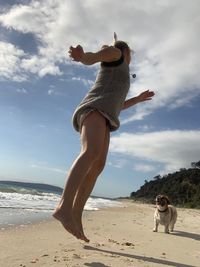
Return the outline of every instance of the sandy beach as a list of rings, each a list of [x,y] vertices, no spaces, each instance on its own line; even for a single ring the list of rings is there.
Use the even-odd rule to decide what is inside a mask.
[[[66,266],[73,267],[77,266],[106,267],[126,267],[130,266],[143,267],[171,266],[184,267],[200,267],[200,210],[182,209],[178,209],[178,220],[173,234],[165,234],[163,226],[160,226],[158,234],[153,232],[153,215],[155,207],[153,205],[141,204],[122,200],[123,207],[110,208],[97,211],[88,212],[84,217],[84,221],[85,233],[91,241],[87,244],[76,239],[65,231],[58,222],[53,219],[50,221],[24,226],[20,226],[6,229],[0,231],[0,267],[14,267],[21,266],[25,267],[34,266],[40,266],[44,267],[55,266]]]

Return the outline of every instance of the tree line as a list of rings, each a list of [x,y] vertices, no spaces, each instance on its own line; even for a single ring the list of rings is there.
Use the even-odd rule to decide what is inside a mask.
[[[149,203],[155,203],[155,197],[159,194],[164,194],[168,196],[171,201],[173,205],[190,208],[200,208],[200,161],[196,162],[192,162],[191,165],[192,168],[186,169],[181,169],[178,171],[163,176],[159,175],[156,176],[150,181],[145,180],[144,185],[140,187],[140,189],[130,194],[130,198],[135,199],[133,200],[138,200]]]

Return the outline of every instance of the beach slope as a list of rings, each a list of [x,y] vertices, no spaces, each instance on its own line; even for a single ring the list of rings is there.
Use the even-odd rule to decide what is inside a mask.
[[[5,267],[14,267],[21,266],[25,267],[34,266],[48,267],[53,266],[65,266],[73,267],[77,266],[106,267],[126,267],[130,266],[145,267],[173,266],[180,267],[198,267],[200,260],[200,210],[178,209],[178,220],[173,234],[165,234],[163,226],[160,226],[158,234],[153,232],[153,214],[155,209],[153,205],[135,203],[130,201],[122,201],[124,207],[111,208],[89,212],[84,217],[85,233],[91,241],[88,245],[76,239],[65,231],[58,222],[54,220],[26,226],[27,227],[20,226],[0,231],[0,266]]]

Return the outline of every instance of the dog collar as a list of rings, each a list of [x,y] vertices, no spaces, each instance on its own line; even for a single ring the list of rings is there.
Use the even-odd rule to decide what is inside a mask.
[[[167,211],[168,211],[168,206],[166,209],[162,211],[158,209],[159,212],[163,213]]]

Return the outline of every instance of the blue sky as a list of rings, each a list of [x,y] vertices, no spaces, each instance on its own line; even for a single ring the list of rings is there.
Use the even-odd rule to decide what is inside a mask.
[[[200,57],[199,44],[200,34],[199,1],[173,0],[151,0],[122,1],[99,1],[94,0],[78,1],[71,0],[22,1],[0,1],[0,140],[0,179],[4,179],[47,183],[60,186],[64,185],[69,167],[80,151],[80,136],[72,127],[71,119],[74,109],[87,92],[93,83],[98,69],[98,64],[89,67],[71,62],[67,55],[67,50],[70,45],[82,44],[86,51],[96,51],[103,44],[113,44],[113,31],[117,32],[120,39],[127,41],[135,52],[130,68],[132,73],[137,73],[137,78],[132,81],[128,97],[134,96],[146,89],[153,89],[156,94],[153,100],[136,106],[128,110],[122,111],[120,117],[121,125],[120,129],[112,134],[109,153],[106,168],[99,178],[92,194],[109,197],[126,196],[143,185],[145,179],[150,180],[158,174],[165,174],[177,170],[190,167],[190,163],[200,159],[200,127],[199,123],[200,105],[200,78],[199,73]]]

